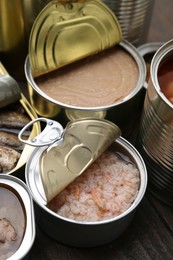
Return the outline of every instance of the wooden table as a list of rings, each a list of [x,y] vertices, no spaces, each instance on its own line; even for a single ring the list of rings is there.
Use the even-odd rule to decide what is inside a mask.
[[[173,259],[173,209],[155,198],[147,191],[143,200],[137,210],[134,218],[131,224],[124,234],[115,241],[100,247],[83,249],[79,248],[70,247],[57,242],[45,235],[37,225],[35,242],[29,253],[28,258],[30,260],[57,260],[55,259],[64,260],[93,260],[97,259],[104,260],[116,260],[114,259],[123,260],[127,259],[132,260],[145,260],[149,259],[158,260],[169,260]],[[161,41],[162,42],[170,40],[173,36],[173,0],[156,0],[151,22],[151,24],[148,35],[147,42]]]

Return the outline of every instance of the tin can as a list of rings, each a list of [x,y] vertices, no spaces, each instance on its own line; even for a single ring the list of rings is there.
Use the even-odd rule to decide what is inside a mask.
[[[88,108],[86,107],[78,107],[67,105],[52,99],[42,91],[40,90],[39,86],[35,82],[31,70],[29,62],[29,57],[26,58],[25,65],[25,74],[27,79],[30,101],[36,112],[41,116],[49,118],[53,118],[60,122],[62,125],[66,125],[68,121],[80,118],[93,117],[104,118],[109,120],[113,122],[119,126],[122,132],[122,135],[127,138],[133,133],[135,127],[136,121],[138,121],[141,109],[143,102],[143,86],[145,81],[146,75],[146,66],[144,60],[137,49],[133,45],[126,41],[119,42],[119,46],[131,56],[135,61],[137,65],[139,73],[139,77],[136,85],[132,91],[128,96],[121,100],[117,101],[110,105],[99,107]]]
[[[30,65],[32,72],[34,78],[57,69],[61,67],[104,50],[120,42],[122,36],[120,27],[116,17],[112,11],[101,1],[90,0],[80,1],[62,1],[54,0],[49,3],[38,15],[34,23],[30,34],[29,47],[28,49]]]
[[[38,224],[49,236],[58,241],[72,246],[79,247],[89,247],[98,246],[109,242],[117,238],[124,232],[131,222],[133,218],[134,214],[144,195],[146,190],[147,184],[147,174],[145,164],[142,158],[136,149],[127,141],[120,136],[113,144],[115,151],[119,152],[129,158],[135,164],[139,171],[140,177],[140,184],[138,192],[136,197],[129,208],[121,214],[115,217],[106,220],[100,221],[89,222],[85,221],[76,221],[61,216],[57,214],[51,210],[46,206],[46,202],[40,177],[40,169],[38,163],[40,157],[46,148],[47,147],[36,148],[27,163],[25,172],[26,182],[29,189],[35,202],[35,212],[36,220]],[[82,162],[83,158],[80,158]]]
[[[136,46],[138,46],[144,43],[146,39],[151,19],[154,6],[154,0],[140,0],[136,1],[130,0],[115,0],[111,1],[107,0],[102,1],[110,7],[116,15],[121,27],[123,36],[124,39],[127,40]]]
[[[161,88],[159,81],[159,73],[161,70],[162,66],[171,56],[173,52],[173,41],[171,40],[160,47],[153,57],[151,64],[150,73],[150,79],[148,84],[140,126],[139,133],[137,140],[137,146],[139,150],[145,161],[148,170],[149,178],[149,190],[156,196],[168,204],[173,205],[173,190],[172,186],[173,180],[173,145],[171,140],[173,139],[173,105],[168,99],[165,95]]]
[[[0,221],[9,224],[7,225],[1,225],[1,231],[3,242],[1,245],[1,255],[2,259],[16,260],[26,258],[34,242],[35,238],[35,223],[34,210],[32,198],[27,188],[25,183],[13,176],[1,174],[0,177],[0,192],[1,196],[0,209]],[[6,234],[8,234],[8,241],[6,238]]]

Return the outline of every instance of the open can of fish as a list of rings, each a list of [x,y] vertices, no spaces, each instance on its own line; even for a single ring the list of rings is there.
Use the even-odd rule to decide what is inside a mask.
[[[143,101],[143,86],[145,81],[146,71],[146,64],[135,46],[126,41],[122,41],[121,34],[121,29],[115,16],[111,10],[100,1],[84,1],[80,2],[80,9],[76,9],[74,2],[70,7],[67,3],[61,6],[54,1],[43,9],[37,18],[32,28],[30,39],[30,44],[29,53],[25,63],[25,73],[28,85],[28,89],[31,103],[38,115],[49,118],[55,119],[65,126],[68,121],[88,117],[93,117],[104,118],[113,122],[119,126],[122,131],[122,135],[127,137],[133,132]],[[57,21],[51,18],[51,25],[49,17],[55,17],[55,12]],[[95,36],[97,40],[93,40]]]
[[[26,0],[10,1],[2,0],[0,3],[0,15],[1,19],[0,34],[1,35],[0,40],[0,55],[2,62],[12,76],[17,79],[24,80],[24,70],[23,65],[27,54],[29,38],[30,31],[33,23],[37,15],[40,11],[47,3],[52,0],[29,0],[31,1]]]
[[[149,182],[149,190],[156,196],[168,204],[173,205],[173,189],[172,185],[173,181],[173,145],[171,140],[173,139],[173,106],[172,102],[173,98],[172,89],[173,75],[172,66],[171,66],[173,59],[173,41],[171,40],[160,47],[155,54],[152,59],[150,70],[150,78],[146,94],[143,112],[142,115],[137,143],[138,148],[145,161],[148,170]]]
[[[142,158],[136,149],[127,141],[120,136],[120,130],[112,122],[102,119],[87,118],[74,121],[69,123],[64,131],[56,121],[48,120],[46,128],[52,128],[48,135],[44,132],[33,140],[29,141],[31,145],[35,145],[39,146],[33,152],[26,165],[25,174],[26,182],[35,203],[35,212],[36,220],[45,233],[58,241],[72,246],[83,247],[91,247],[101,245],[109,242],[120,236],[126,229],[133,218],[136,209],[143,197],[145,193],[147,185],[147,174],[145,164]],[[51,146],[48,146],[48,142],[55,140]]]
[[[17,260],[26,258],[34,242],[35,238],[35,223],[33,202],[32,198],[29,192],[25,183],[14,176],[2,174],[0,176],[0,223],[1,245],[0,244],[1,252],[1,259]]]
[[[28,101],[22,93],[18,84],[8,73],[1,62],[0,64],[0,109],[1,107],[0,116],[0,173],[17,175],[24,179],[24,176],[20,175],[20,171],[25,164],[29,155],[33,151],[32,147],[25,145],[18,140],[18,133],[28,122],[37,118],[37,115],[32,107]],[[37,123],[25,133],[25,138],[32,138],[40,132],[40,125],[41,124]]]

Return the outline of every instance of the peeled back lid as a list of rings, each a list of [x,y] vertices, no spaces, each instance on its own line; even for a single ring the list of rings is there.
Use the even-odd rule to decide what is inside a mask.
[[[34,78],[54,70],[83,58],[97,53],[103,50],[113,46],[121,41],[122,36],[120,27],[117,19],[113,12],[103,3],[98,0],[86,0],[70,1],[51,1],[38,15],[34,23],[30,34],[29,49],[29,58],[31,70]]]
[[[48,202],[57,195],[77,177],[84,172],[86,168],[90,165],[120,136],[121,132],[119,128],[113,123],[105,119],[90,118],[74,120],[68,123],[65,129],[56,121],[44,118],[40,118],[31,122],[23,128],[19,135],[19,140],[34,146],[48,146],[41,154],[39,158],[39,173],[46,198]],[[47,124],[43,131],[36,137],[30,140],[26,140],[22,138],[23,132],[32,124],[38,120],[47,122]],[[30,155],[33,159],[34,156]]]

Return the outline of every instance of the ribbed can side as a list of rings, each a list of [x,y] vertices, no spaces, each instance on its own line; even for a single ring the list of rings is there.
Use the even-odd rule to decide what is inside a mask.
[[[141,121],[137,143],[138,148],[145,162],[148,171],[149,183],[149,190],[153,193],[158,197],[163,200],[169,204],[173,205],[173,143],[173,131],[172,127],[167,124],[161,119],[157,113],[157,110],[153,107],[152,102],[149,97],[147,92],[145,99],[144,108],[142,116]]]
[[[154,4],[154,0],[139,0],[135,1],[129,0],[117,0],[111,1],[107,0],[103,0],[103,2],[109,6],[115,14],[120,24],[122,30],[123,38],[128,41],[137,46],[138,46],[144,42],[147,35],[150,22],[152,15],[153,8]]]
[[[173,170],[173,129],[164,122],[161,119],[157,113],[157,112],[150,103],[148,96],[147,95],[145,102],[145,108],[142,122],[141,135],[141,140],[144,148],[152,158],[154,158],[157,162],[162,164],[162,165],[170,170]]]

